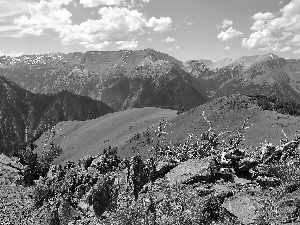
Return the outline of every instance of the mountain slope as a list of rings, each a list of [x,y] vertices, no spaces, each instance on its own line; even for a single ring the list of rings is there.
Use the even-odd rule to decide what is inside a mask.
[[[264,55],[245,56],[235,60],[231,60],[230,62],[216,68],[214,67],[204,66],[203,60],[186,62],[185,64],[192,75],[205,86],[206,94],[210,99],[222,96],[239,93],[244,94],[257,94],[269,96],[275,96],[285,100],[300,102],[300,60],[282,58],[272,54],[268,54]]]
[[[176,117],[176,111],[172,110],[146,107],[147,108],[136,108],[114,113],[111,113],[96,119],[84,121],[70,121],[58,123],[54,128],[55,135],[53,137],[54,143],[60,145],[63,150],[63,154],[54,162],[59,163],[67,161],[76,161],[86,155],[95,156],[100,153],[103,153],[103,149],[112,146],[118,146],[122,145],[136,134],[147,130],[154,127],[164,118],[168,120]],[[40,153],[44,147],[45,140],[50,133],[45,133],[35,142],[38,146],[38,153]],[[125,152],[118,152],[119,155],[124,156],[132,155],[132,152]]]
[[[187,112],[185,112],[174,118],[168,121],[164,143],[171,146],[186,143],[188,138],[189,140],[188,146],[197,142],[196,137],[201,137],[201,135],[209,129],[209,125],[203,116],[203,112],[208,119],[212,124],[212,128],[216,130],[217,133],[228,131],[233,131],[241,128],[246,118],[250,117],[247,124],[249,128],[245,130],[245,140],[243,143],[244,147],[252,151],[262,143],[268,141],[274,144],[279,144],[279,140],[285,137],[284,132],[290,139],[294,138],[297,132],[299,132],[300,117],[282,114],[274,111],[263,110],[259,101],[259,98],[242,95],[230,95],[232,96],[221,97],[204,104]],[[145,156],[149,155],[147,153],[154,143],[146,144],[145,146],[145,139],[142,138],[134,143],[127,143],[120,149],[129,151],[132,148],[138,146],[140,155]],[[223,140],[227,138],[231,135],[236,135],[236,132],[230,132],[221,136],[220,139]],[[152,136],[155,140],[154,130],[152,130]],[[269,105],[273,105],[271,101]]]
[[[207,101],[201,92],[202,86],[198,81],[188,73],[183,63],[166,54],[149,49],[138,51],[127,51],[127,50],[108,52],[99,52],[95,51],[83,53],[75,52],[77,53],[65,54],[57,53],[45,55],[37,55],[23,56],[14,58],[8,57],[4,57],[0,58],[0,73],[12,80],[26,89],[36,93],[54,93],[63,90],[67,90],[77,94],[88,96],[94,99],[100,100],[112,107],[115,110],[121,110],[134,107],[145,107],[149,106],[160,107],[180,106],[187,108],[193,108]]]
[[[0,152],[8,153],[12,147],[32,138],[38,136],[48,128],[56,124],[57,122],[67,120],[83,120],[95,118],[102,116],[113,111],[110,107],[99,101],[92,100],[91,98],[82,96],[75,95],[67,91],[63,91],[55,94],[49,95],[34,94],[21,88],[12,82],[3,77],[0,77]]]
[[[241,128],[245,119],[250,117],[248,123],[249,129],[245,129],[245,140],[243,143],[244,147],[252,151],[261,143],[268,141],[274,144],[279,144],[279,140],[284,137],[283,131],[289,138],[293,138],[299,129],[300,119],[298,116],[285,115],[274,111],[262,110],[262,102],[268,102],[267,98],[259,102],[259,97],[251,97],[243,95],[232,95],[228,97],[222,97],[209,102],[182,114],[176,117],[176,111],[154,108],[132,109],[107,115],[100,118],[88,121],[74,121],[59,123],[55,127],[54,143],[60,145],[64,152],[56,161],[57,164],[70,160],[75,162],[84,156],[88,155],[95,156],[109,146],[118,147],[118,155],[122,157],[129,157],[138,153],[143,157],[148,157],[150,153],[149,151],[155,144],[156,136],[154,133],[160,121],[165,118],[168,124],[164,143],[173,145],[177,143],[185,143],[188,136],[191,135],[193,141],[197,141],[192,137],[199,136],[209,129],[209,125],[202,115],[204,111],[206,117],[212,122],[212,126],[217,132],[230,131]],[[49,135],[46,132],[37,142],[39,152],[42,151],[45,138]],[[229,133],[225,138],[236,133]],[[147,135],[142,132],[148,131]],[[140,134],[138,138],[136,134]]]

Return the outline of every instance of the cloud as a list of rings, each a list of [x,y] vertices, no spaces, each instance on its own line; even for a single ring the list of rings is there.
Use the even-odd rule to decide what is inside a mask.
[[[0,6],[1,4],[0,11],[0,18],[4,18],[22,14],[27,13],[29,13],[30,9],[30,7],[34,4],[24,0],[12,0],[14,1],[8,0],[0,0]]]
[[[298,49],[294,51],[293,54],[300,54],[300,49]]]
[[[81,0],[75,3],[74,0],[16,0],[12,1],[4,0],[0,0],[0,3],[6,3],[0,9],[0,22],[7,22],[8,16],[14,15],[14,19],[10,21],[10,25],[0,26],[0,36],[18,37],[21,38],[25,36],[41,36],[52,32],[56,33],[61,41],[64,45],[78,44],[89,48],[102,49],[110,45],[115,46],[120,49],[126,48],[131,49],[136,48],[138,44],[136,40],[137,36],[144,34],[146,32],[165,32],[172,29],[173,20],[169,17],[162,17],[158,18],[154,17],[147,19],[146,15],[131,7],[136,5],[139,6],[150,3],[151,0]],[[100,19],[89,19],[75,25],[72,20],[72,14],[68,9],[70,2],[74,6],[79,3],[84,7],[89,7],[104,6],[99,8],[98,12]],[[173,41],[168,39],[167,41]]]
[[[274,17],[273,13],[269,12],[263,13],[259,12],[252,16],[252,19],[257,20],[269,20],[274,18],[275,16]]]
[[[286,52],[291,50],[291,47],[285,47],[281,49],[280,48],[280,52]]]
[[[134,40],[130,41],[119,41],[115,43],[120,46],[117,48],[120,50],[126,50],[124,49],[130,50],[128,49],[133,49],[137,48],[137,46],[138,42]]]
[[[148,22],[146,26],[152,28],[156,32],[161,32],[159,33],[165,32],[171,30],[172,27],[171,26],[173,21],[172,20],[170,17],[161,17],[158,19],[154,17],[151,17]]]
[[[254,49],[263,48],[269,46],[273,41],[274,43],[274,38],[272,37],[272,33],[267,29],[265,29],[265,30],[252,33],[249,38],[244,38],[242,41],[242,45],[247,48],[250,49]]]
[[[228,50],[231,48],[228,46],[227,46],[223,49]]]
[[[189,22],[185,21],[183,22],[188,26],[192,26],[193,24],[193,22]]]
[[[221,24],[216,27],[221,28],[226,28],[232,25],[233,23],[233,21],[226,19],[225,18]]]
[[[164,40],[163,38],[162,42],[169,43],[175,42],[176,40],[177,39],[170,37],[168,37]]]
[[[147,4],[150,3],[150,0],[80,0],[80,4],[82,4],[85,8],[88,7],[108,6],[115,6],[132,8],[136,6],[137,5]]]
[[[269,42],[268,46],[260,48],[257,49],[260,51],[281,51],[279,50],[283,49],[281,43],[277,43],[277,42],[273,44],[270,44]]]
[[[147,38],[147,41],[152,42],[152,39],[151,38]]]
[[[175,49],[180,49],[180,46],[176,46]]]
[[[103,17],[98,20],[88,20],[78,25],[70,25],[60,32],[60,36],[62,39],[63,44],[81,44],[87,47],[87,43],[91,47],[96,44],[100,43],[109,42],[118,42],[123,45],[128,44],[126,41],[130,41],[131,46],[135,46],[132,43],[138,43],[136,42],[132,42],[136,36],[141,34],[144,32],[143,29],[147,22],[143,17],[142,13],[140,13],[136,10],[131,10],[126,8],[110,7],[103,7],[99,9],[99,14]],[[118,41],[125,41],[123,44]]]
[[[300,34],[296,34],[291,41],[291,43],[292,43],[297,46],[300,45]]]
[[[122,0],[80,0],[80,4],[81,4],[85,7],[94,7],[104,5],[109,6],[107,5],[111,5],[120,6],[122,4]]]
[[[249,49],[264,49],[269,50],[280,51],[289,49],[289,44],[298,45],[298,35],[300,31],[300,0],[291,0],[289,4],[285,5],[279,12],[275,13],[268,12],[264,13],[259,12],[251,17],[254,21],[253,25],[250,29],[254,31],[248,38],[244,38],[242,42],[243,46]],[[278,46],[284,46],[281,48]]]
[[[0,56],[5,56],[3,55],[13,57],[17,57],[21,56],[25,54],[24,52],[19,52],[13,51],[9,53],[4,53],[0,51]]]
[[[284,1],[280,1],[279,3],[278,1],[278,5],[283,5],[284,3]]]
[[[228,29],[228,30],[224,32],[225,31],[223,31],[216,37],[222,41],[227,41],[235,37],[241,36],[244,35],[242,32],[236,30],[231,27],[229,28]]]
[[[99,43],[94,43],[84,42],[80,43],[85,46],[87,48],[92,48],[96,50],[102,50],[103,48],[108,46],[109,44],[110,46],[110,42],[106,41]]]
[[[71,18],[72,14],[66,9],[61,7],[63,5],[67,5],[73,0],[53,0],[49,2],[44,1],[40,1],[38,4],[34,4],[30,5],[29,15],[24,15],[14,20],[14,24],[22,30],[19,33],[20,36],[31,35],[38,35],[36,36],[42,35],[44,30],[48,29],[52,29],[57,32],[61,31],[66,25],[71,24]]]

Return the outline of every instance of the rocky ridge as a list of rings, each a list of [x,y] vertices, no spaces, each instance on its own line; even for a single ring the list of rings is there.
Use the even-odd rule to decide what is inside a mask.
[[[173,107],[178,106],[188,108],[193,108],[207,101],[201,91],[201,84],[188,74],[186,69],[181,62],[166,54],[149,49],[139,51],[130,51],[126,50],[111,52],[102,52],[92,51],[84,53],[77,52],[68,54],[54,53],[55,54],[21,56],[14,58],[4,56],[0,58],[0,74],[15,82],[22,87],[35,93],[54,93],[62,90],[66,90],[78,94],[88,96],[94,99],[103,101],[115,110],[121,110],[134,107],[143,107],[147,106],[162,107]]]
[[[21,88],[12,82],[3,77],[0,77],[0,100],[1,104],[0,109],[0,152],[10,153],[13,148],[25,142],[37,137],[60,121],[71,120],[83,120],[96,118],[112,112],[114,111],[102,102],[93,100],[88,97],[75,95],[67,91],[63,91],[55,94],[49,95],[34,94]]]
[[[200,60],[194,60],[186,62],[185,64],[191,74],[199,80],[205,87],[206,94],[210,99],[232,94],[258,94],[268,96],[275,96],[287,101],[292,101],[299,102],[300,91],[300,60],[292,59],[287,59],[279,57],[273,54],[267,54],[265,55],[246,56],[233,60],[228,59],[217,62]]]

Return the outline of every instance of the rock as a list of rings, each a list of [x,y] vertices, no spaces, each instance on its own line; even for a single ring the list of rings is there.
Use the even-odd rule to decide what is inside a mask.
[[[166,175],[167,180],[168,180],[170,185],[183,184],[191,184],[199,182],[205,182],[210,181],[215,178],[215,174],[218,170],[217,164],[216,162],[216,158],[211,156],[212,157],[208,157],[201,159],[191,159],[186,161],[174,168],[168,173]]]
[[[226,197],[227,198],[233,196],[234,193],[233,192],[231,188],[225,185],[216,184],[212,186],[212,188],[215,192],[215,196],[218,198],[221,203],[223,203]]]
[[[86,202],[82,201],[80,201],[77,206],[78,206],[78,207],[81,211],[86,212],[89,210],[89,206]]]
[[[269,165],[260,164],[254,168],[252,168],[249,172],[251,173],[253,177],[262,176],[267,176],[269,173]]]
[[[262,176],[258,176],[256,179],[256,181],[262,188],[275,187],[279,186],[281,182],[280,183],[280,179],[273,177]]]
[[[237,184],[242,185],[246,185],[251,183],[251,180],[250,180],[243,178],[235,176],[234,177],[234,183]]]
[[[225,201],[222,205],[225,208],[231,213],[237,217],[238,217],[240,221],[244,224],[254,224],[258,216],[256,212],[261,207],[255,199],[248,195],[239,195],[228,198]]]
[[[92,205],[96,216],[100,217],[106,210],[106,208],[110,205],[111,201],[111,191],[110,189],[112,185],[112,181],[103,177],[101,178],[99,178],[99,179],[94,187],[87,193],[86,200],[89,205]],[[85,208],[84,204],[82,206]]]
[[[260,163],[259,162],[252,158],[245,158],[241,159],[238,163],[238,166],[239,172],[246,173],[248,173],[250,169],[254,168],[256,166]]]
[[[220,170],[214,175],[216,175],[216,179],[222,179],[226,181],[234,182],[234,178],[235,172],[234,173],[233,169],[229,168],[220,168]]]
[[[166,174],[172,169],[178,165],[179,164],[173,161],[170,161],[162,160],[160,161],[156,164],[156,171],[158,174],[158,175],[162,177],[163,176]]]
[[[25,168],[24,167],[18,160],[19,159],[15,157],[11,158],[3,154],[1,154],[0,157],[0,164],[5,164],[3,165],[9,166],[13,168],[19,170],[17,171],[21,171]]]

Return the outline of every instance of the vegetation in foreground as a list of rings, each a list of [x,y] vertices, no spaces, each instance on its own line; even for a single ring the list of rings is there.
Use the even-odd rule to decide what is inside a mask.
[[[29,213],[21,218],[22,224],[280,224],[300,222],[300,160],[298,148],[300,137],[296,135],[295,139],[291,140],[283,133],[283,137],[279,146],[275,146],[270,143],[263,143],[258,149],[243,149],[241,144],[244,137],[244,131],[248,129],[247,118],[238,130],[219,133],[215,131],[210,121],[202,114],[211,127],[198,138],[191,132],[184,142],[172,145],[165,140],[168,123],[162,120],[152,136],[149,131],[148,141],[151,145],[151,157],[144,161],[138,153],[133,158],[121,160],[116,154],[117,148],[107,148],[103,154],[94,157],[86,156],[76,164],[69,162],[62,166],[50,166],[47,175],[42,174],[33,191],[33,205],[30,209],[26,209]]]

